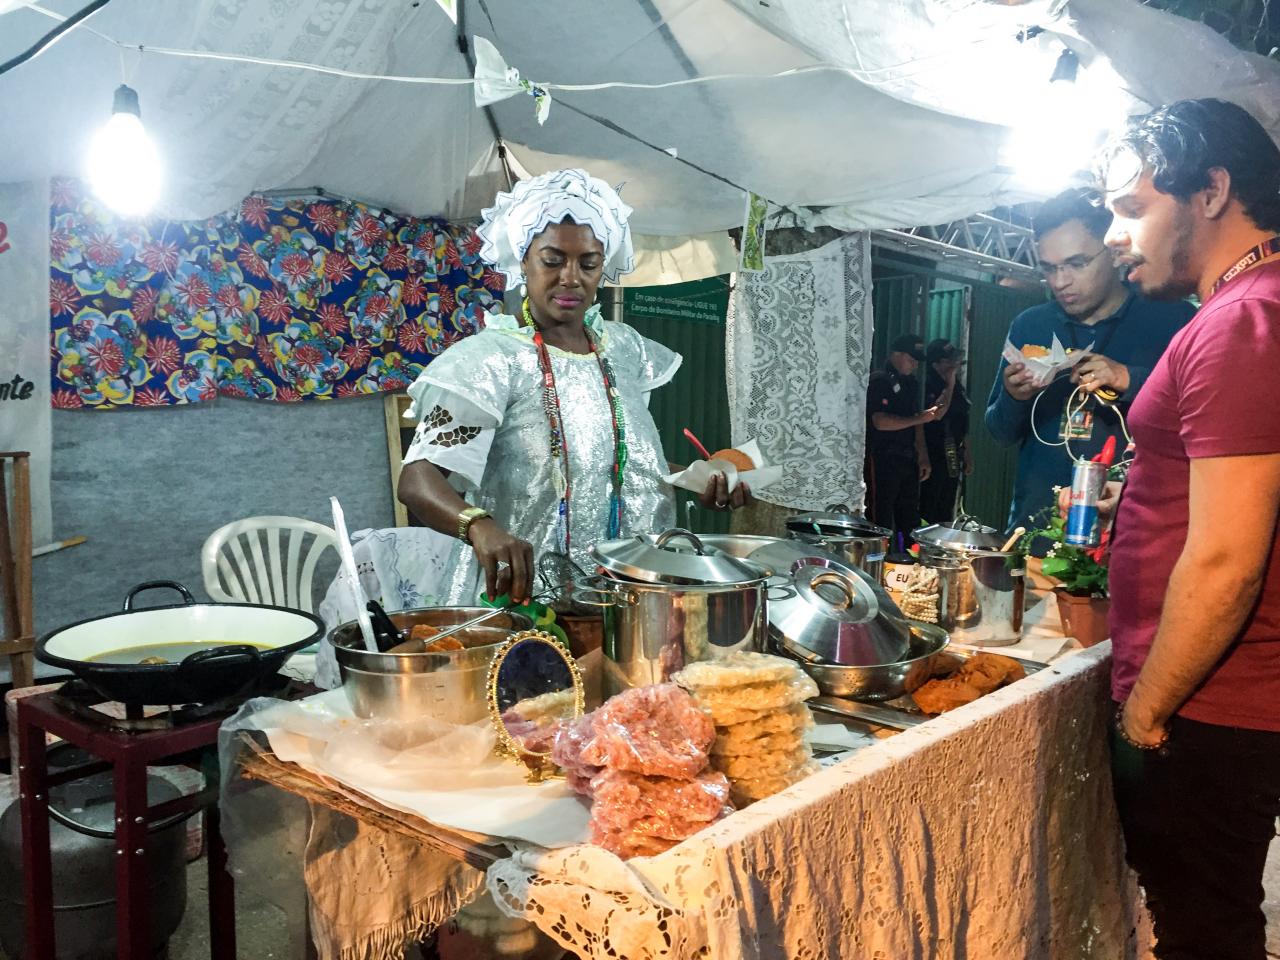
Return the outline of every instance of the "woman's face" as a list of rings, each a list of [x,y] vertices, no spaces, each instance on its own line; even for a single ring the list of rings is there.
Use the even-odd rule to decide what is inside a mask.
[[[538,320],[557,324],[582,323],[587,309],[595,300],[602,275],[604,255],[603,246],[590,229],[567,219],[561,223],[551,225],[531,242],[523,262],[530,306]]]

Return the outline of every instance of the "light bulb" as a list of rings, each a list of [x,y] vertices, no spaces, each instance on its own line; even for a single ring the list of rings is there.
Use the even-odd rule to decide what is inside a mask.
[[[1082,171],[1088,171],[1098,148],[1117,117],[1113,97],[1067,79],[1058,79],[1049,83],[1033,114],[1011,130],[1000,151],[999,163],[1011,172],[1017,184],[1027,190],[1046,195],[1055,194],[1072,185]]]
[[[90,145],[88,174],[93,193],[116,213],[127,216],[142,216],[149,212],[159,197],[163,171],[159,153],[141,122],[136,92],[123,84],[116,92],[112,116],[94,136]]]

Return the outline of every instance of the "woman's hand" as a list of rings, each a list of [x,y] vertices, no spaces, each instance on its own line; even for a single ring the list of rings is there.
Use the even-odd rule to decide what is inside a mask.
[[[716,473],[711,478],[707,486],[700,496],[699,501],[704,508],[715,510],[732,510],[747,506],[755,502],[747,482],[741,480],[732,493],[729,493],[727,478],[723,473]]]
[[[468,536],[485,577],[487,595],[491,600],[507,593],[516,605],[527,602],[532,598],[533,560],[533,548],[530,544],[513,536],[490,518],[480,518],[470,525]]]

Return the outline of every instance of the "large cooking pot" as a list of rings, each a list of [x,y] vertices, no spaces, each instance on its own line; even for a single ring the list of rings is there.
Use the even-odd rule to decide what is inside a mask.
[[[429,717],[464,725],[487,717],[487,675],[494,651],[514,633],[534,626],[528,616],[512,611],[503,611],[485,621],[451,635],[464,645],[462,650],[434,653],[411,649],[372,653],[366,650],[359,625],[354,621],[337,626],[330,635],[344,690],[354,712],[358,717],[406,721]],[[485,612],[489,608],[458,607],[436,607],[405,610],[388,615],[393,625],[407,637],[413,627],[422,624],[443,628],[466,622]]]
[[[604,692],[607,697],[628,688],[662,682],[691,662],[714,659],[737,650],[763,651],[767,634],[766,585],[772,571],[710,547],[689,531],[671,530],[666,533],[600,542],[591,551],[604,574],[586,579],[574,593],[577,601],[604,607]]]
[[[787,643],[790,654],[799,658],[848,665],[871,665],[898,661],[907,654],[911,637],[909,625],[885,590],[864,571],[816,544],[768,537],[728,535],[703,536],[704,544],[775,571],[768,583],[767,610],[771,640]]]
[[[832,505],[824,512],[807,513],[788,518],[786,525],[790,538],[822,547],[842,558],[846,563],[864,570],[876,583],[883,583],[884,560],[890,546],[892,531],[872,523],[843,505]]]
[[[130,704],[170,705],[213,702],[246,697],[263,688],[292,655],[323,636],[323,622],[311,613],[269,605],[245,603],[198,603],[185,587],[173,581],[150,581],[134,587],[126,596],[122,612],[84,620],[49,633],[38,640],[34,653],[40,661],[69,671],[108,699]],[[181,603],[134,610],[134,600],[141,592],[161,588],[177,591],[183,598]],[[164,662],[138,662],[147,657],[158,658]]]
[[[939,581],[938,604],[938,623],[955,642],[981,646],[1003,646],[1017,643],[1021,640],[1025,602],[1025,562],[1021,554],[1002,550],[1003,540],[996,530],[969,517],[961,517],[949,524],[935,524],[915,531],[914,536],[920,546],[919,564],[934,571]]]

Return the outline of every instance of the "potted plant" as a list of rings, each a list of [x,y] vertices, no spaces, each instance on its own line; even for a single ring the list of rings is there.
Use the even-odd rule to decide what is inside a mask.
[[[1066,518],[1058,510],[1050,508],[1032,520],[1037,526],[1022,537],[1018,545],[1019,552],[1026,554],[1036,539],[1048,540],[1051,545],[1041,563],[1041,573],[1058,583],[1054,589],[1065,635],[1073,637],[1087,648],[1109,637],[1108,621],[1109,609],[1107,551],[1110,531],[1105,531],[1098,547],[1081,547],[1065,543]]]

